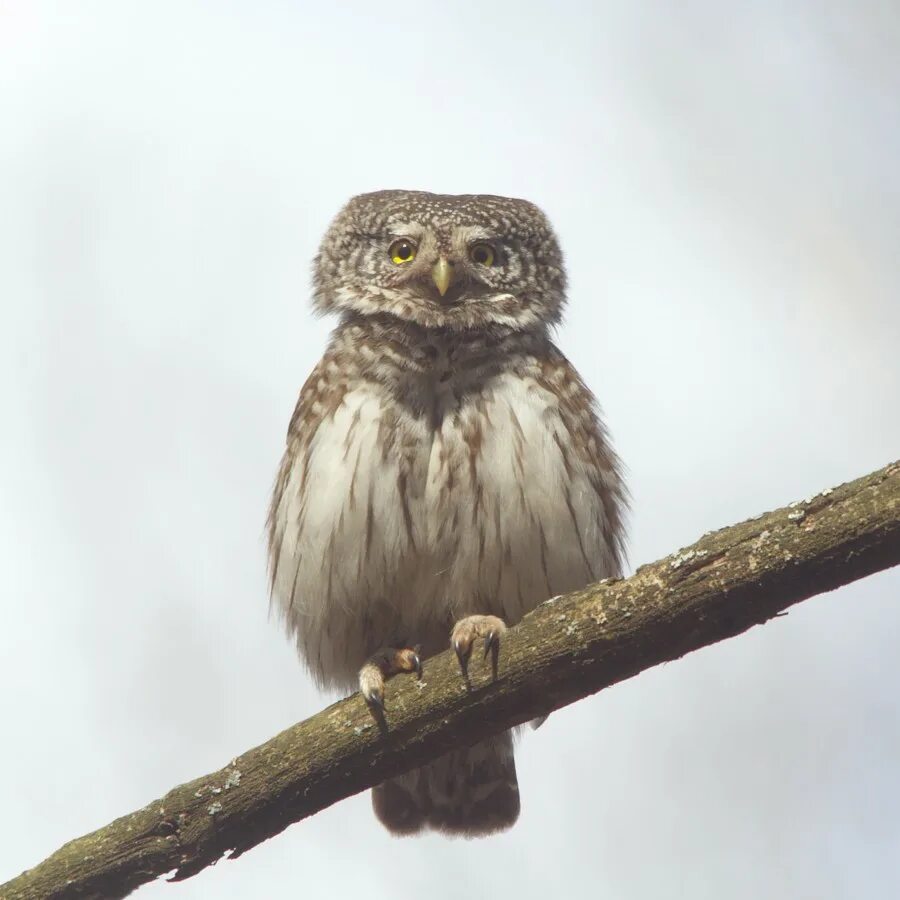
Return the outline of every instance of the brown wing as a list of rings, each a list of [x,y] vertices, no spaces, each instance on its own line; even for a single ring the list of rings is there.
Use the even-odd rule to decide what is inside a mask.
[[[577,458],[586,474],[604,509],[604,515],[601,527],[604,543],[610,555],[616,577],[622,574],[625,563],[625,519],[628,508],[629,496],[622,477],[622,463],[613,448],[596,399],[572,365],[556,347],[551,345],[550,352],[540,365],[539,382],[559,398],[560,410],[569,437],[568,441],[562,441],[557,435],[556,442],[567,471]]]
[[[303,467],[300,488],[301,492],[307,475],[308,455],[307,450],[320,424],[334,413],[340,405],[348,389],[347,373],[342,373],[334,352],[330,349],[313,370],[302,387],[288,426],[285,449],[276,478],[267,518],[269,572],[270,576],[270,591],[275,582],[281,539],[278,529],[277,512],[291,472],[295,466]]]

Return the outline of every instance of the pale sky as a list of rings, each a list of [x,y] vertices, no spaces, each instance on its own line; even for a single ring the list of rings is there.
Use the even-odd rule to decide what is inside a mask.
[[[386,187],[507,194],[537,201],[556,224],[570,269],[570,308],[558,340],[600,399],[634,493],[630,563],[646,563],[715,529],[863,474],[900,456],[900,11],[895,3],[483,3],[15,2],[0,2],[0,397],[5,420],[0,455],[0,714],[1,882],[63,844],[211,769],[325,706],[267,608],[263,527],[268,497],[297,390],[322,351],[330,324],[309,315],[308,266],[329,219],[352,193]],[[625,900],[663,898],[886,898],[900,895],[900,572],[892,571],[807,602],[765,627],[652,671],[557,713],[517,748],[523,815],[513,831],[487,841],[393,840],[375,823],[366,794],[337,805],[232,862],[225,861],[182,884],[142,887],[141,900],[270,897],[545,897],[547,892]]]

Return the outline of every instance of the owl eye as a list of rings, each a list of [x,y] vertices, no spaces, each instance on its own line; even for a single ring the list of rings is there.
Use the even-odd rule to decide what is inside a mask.
[[[483,242],[475,243],[470,249],[469,254],[471,260],[476,264],[489,267],[493,265],[495,260],[495,252],[493,248],[490,244]]]
[[[410,239],[400,239],[393,242],[389,249],[389,254],[393,263],[400,265],[410,262],[416,257],[416,246]]]

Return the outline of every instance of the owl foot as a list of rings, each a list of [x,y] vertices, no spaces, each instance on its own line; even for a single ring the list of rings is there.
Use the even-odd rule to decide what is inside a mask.
[[[384,682],[395,674],[414,672],[420,681],[422,677],[422,666],[419,648],[384,648],[378,651],[369,658],[359,671],[359,683],[360,691],[370,708],[381,713],[384,709]]]
[[[457,656],[463,676],[467,684],[469,683],[468,666],[473,646],[477,638],[483,638],[484,660],[490,652],[492,676],[496,680],[497,675],[501,636],[508,628],[502,619],[491,615],[472,615],[459,620],[454,626],[451,633],[451,644]]]

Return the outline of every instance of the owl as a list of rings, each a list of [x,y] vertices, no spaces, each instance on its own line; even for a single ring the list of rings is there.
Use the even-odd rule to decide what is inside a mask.
[[[313,264],[313,304],[316,312],[338,316],[325,353],[300,391],[271,501],[268,526],[271,597],[304,661],[320,686],[347,691],[358,686],[374,713],[383,712],[385,680],[401,673],[422,673],[422,662],[451,645],[460,663],[460,678],[468,681],[469,664],[496,666],[505,630],[546,599],[622,572],[625,488],[593,395],[551,338],[565,304],[566,280],[560,246],[545,215],[529,201],[488,195],[447,195],[393,189],[352,198],[329,226]],[[455,835],[484,835],[511,827],[521,808],[510,732],[451,754],[372,789],[374,812],[391,833],[406,835],[432,829]]]

